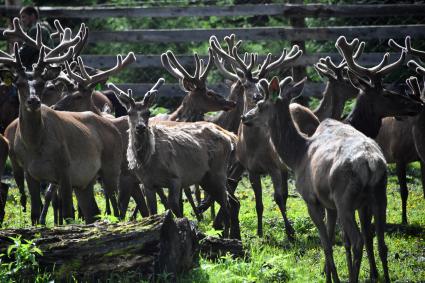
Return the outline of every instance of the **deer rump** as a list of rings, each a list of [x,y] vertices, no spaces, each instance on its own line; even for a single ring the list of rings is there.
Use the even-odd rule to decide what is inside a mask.
[[[176,185],[179,188],[199,183],[202,185],[202,181],[208,172],[220,175],[226,176],[226,170],[230,155],[233,149],[234,139],[232,139],[233,134],[226,131],[211,123],[205,122],[184,123],[172,122],[159,122],[151,127],[149,141],[143,141],[150,143],[149,147],[155,148],[151,151],[151,156],[146,156],[142,146],[138,148],[140,140],[136,133],[130,131],[130,140],[127,152],[127,156],[130,168],[137,171],[142,183],[149,188],[160,187],[165,187],[170,188],[170,184]]]
[[[28,150],[21,137],[19,121],[17,125],[14,143],[14,152],[19,163],[26,169],[31,176],[40,181],[47,181],[58,184],[60,183],[63,174],[70,174],[69,178],[73,187],[84,188],[94,180],[106,161],[114,156],[119,160],[122,155],[122,146],[119,133],[115,126],[109,121],[90,112],[61,112],[55,111],[46,106],[42,105],[41,110],[45,134],[42,140],[39,150]],[[119,170],[119,163],[116,169]]]
[[[302,182],[309,181],[311,182],[312,191],[301,192],[306,201],[311,202],[318,198],[326,207],[335,209],[335,197],[339,188],[346,186],[357,186],[358,191],[355,199],[352,199],[352,204],[354,208],[360,208],[364,203],[365,198],[371,197],[374,194],[373,189],[386,175],[386,162],[381,150],[376,142],[350,126],[331,119],[327,119],[321,123],[316,132],[310,139],[310,145],[308,153],[310,162],[310,170],[303,170],[310,173],[310,179],[305,176],[297,176],[297,180]],[[305,184],[301,186],[296,185],[299,189],[311,187]]]

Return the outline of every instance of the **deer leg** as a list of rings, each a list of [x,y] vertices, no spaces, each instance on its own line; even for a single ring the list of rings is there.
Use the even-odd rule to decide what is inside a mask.
[[[246,169],[238,162],[236,162],[231,165],[229,172],[227,180],[227,189],[229,193],[234,194],[235,191],[239,182],[242,178],[243,173]],[[222,229],[223,217],[221,210],[221,206],[220,208],[215,219],[214,218],[213,227],[218,230]]]
[[[396,172],[400,187],[400,192],[402,203],[402,224],[407,224],[407,208],[408,191],[406,179],[406,164],[402,163],[396,163]]]
[[[359,274],[363,251],[363,246],[364,242],[355,220],[355,209],[349,206],[351,200],[355,198],[354,194],[359,190],[351,190],[354,193],[350,194],[344,194],[344,198],[341,202],[337,200],[337,204],[338,216],[341,222],[343,229],[345,241],[346,252],[347,262],[349,273],[350,282],[358,282],[358,278]],[[353,256],[353,260],[351,260],[351,256],[350,249],[352,250]],[[345,190],[347,192],[350,190]]]
[[[54,194],[55,194],[56,190],[56,186],[50,183],[45,192],[45,195],[44,200],[45,200],[39,221],[41,225],[46,225],[46,216]],[[57,220],[57,219],[55,216],[55,225]],[[54,211],[54,215],[56,216],[55,213]]]
[[[167,196],[166,196],[163,188],[161,188],[157,190],[157,193],[160,198],[161,203],[163,204],[165,209],[166,209],[170,208],[168,206]]]
[[[132,218],[134,221],[137,217],[137,213],[139,210],[143,218],[144,217],[148,217],[149,215],[149,211],[146,202],[144,194],[137,181],[132,183],[132,196],[136,203],[135,215],[133,212]]]
[[[363,206],[359,211],[359,216],[361,227],[363,237],[365,244],[369,262],[370,270],[370,282],[376,282],[378,278],[378,274],[374,255],[373,246],[373,233],[371,225],[371,214],[370,210],[368,206]]]
[[[54,217],[54,224],[57,225],[62,225],[63,223],[62,213],[60,203],[59,196],[58,198],[57,186],[54,186],[54,191],[52,194],[52,205]]]
[[[286,204],[288,197],[288,188],[287,181],[288,177],[288,173],[285,169],[285,171],[277,172],[272,173],[271,176],[274,187],[274,199],[279,208],[283,218],[285,225],[285,230],[289,241],[293,242],[295,239],[294,234],[295,236],[295,231],[289,221],[287,215],[287,208]]]
[[[425,164],[421,159],[420,163],[421,173],[421,177],[423,192],[423,196],[425,200]]]
[[[91,184],[85,188],[78,188],[74,190],[78,201],[78,205],[81,209],[83,213],[85,220],[86,224],[88,224],[92,223],[97,220],[98,220],[98,216],[100,215],[100,211],[95,200],[94,195],[93,188],[93,184]]]
[[[154,215],[157,214],[157,204],[156,193],[157,189],[152,189],[144,187],[144,191],[146,196],[148,208],[149,208],[150,215]]]
[[[181,186],[174,184],[173,185],[169,187],[168,200],[168,206],[173,212],[177,217],[183,217],[183,215],[180,206],[180,198],[182,193],[181,190]]]
[[[9,185],[5,183],[1,182],[0,183],[0,227],[3,222],[5,214],[5,207],[7,200],[8,191],[9,189]]]
[[[103,181],[105,193],[109,198],[112,206],[113,212],[115,217],[119,217],[120,219],[120,213],[118,208],[118,204],[116,195],[119,190],[119,183],[120,171],[114,171],[109,169],[112,169],[108,167],[101,172],[100,176]]]
[[[326,274],[326,281],[329,282],[333,281],[336,282],[340,282],[335,265],[333,257],[332,245],[327,233],[326,228],[323,217],[324,213],[323,207],[319,204],[307,203],[308,211],[311,218],[318,230],[322,246],[324,250],[326,266],[328,266],[329,273]]]
[[[195,214],[196,219],[199,221],[201,221],[203,217],[202,216],[202,215],[199,211],[196,205],[192,196],[192,193],[189,187],[184,187],[186,188],[183,188],[185,195],[189,202]],[[198,188],[199,190],[199,187]]]
[[[25,183],[24,185],[25,176],[23,168],[18,165],[14,160],[13,158],[10,158],[13,171],[14,178],[20,193],[20,203],[22,207],[24,212],[26,212],[26,206],[27,198],[25,190]]]
[[[240,228],[238,215],[239,215],[240,204],[239,202],[233,194],[227,191],[230,209],[230,222],[231,220],[230,227],[230,238],[237,239],[241,240]]]
[[[120,175],[119,182],[118,201],[120,212],[122,219],[125,219],[126,214],[129,203],[131,191],[132,189],[132,181],[122,174]]]
[[[200,188],[198,184],[195,184],[195,191],[194,191],[196,202],[198,205],[198,207],[201,203],[201,192]]]
[[[388,249],[385,243],[384,233],[386,222],[387,195],[386,194],[386,177],[381,180],[381,182],[374,188],[375,194],[374,202],[372,206],[375,222],[375,226],[378,243],[378,249],[380,258],[382,263],[384,274],[385,282],[390,282],[388,267]]]
[[[204,189],[204,190],[208,192],[212,199],[218,202],[221,206],[220,210],[222,211],[224,224],[223,237],[228,238],[232,219],[234,217],[230,217],[230,210],[229,206],[230,206],[227,194],[225,181],[227,179],[218,175],[207,173],[203,179],[201,185]],[[224,182],[219,182],[224,179]]]
[[[332,209],[326,209],[326,221],[327,233],[332,245],[333,246],[335,242],[335,229],[337,218],[337,211]],[[326,263],[324,268],[325,274],[330,274],[330,270]]]
[[[257,235],[260,237],[264,236],[263,235],[263,229],[262,220],[264,205],[263,207],[262,196],[261,177],[260,175],[249,172],[249,179],[255,195],[256,208],[257,218]]]
[[[31,199],[31,219],[32,225],[38,224],[40,217],[42,205],[42,202],[40,196],[40,183],[27,173],[25,175]]]

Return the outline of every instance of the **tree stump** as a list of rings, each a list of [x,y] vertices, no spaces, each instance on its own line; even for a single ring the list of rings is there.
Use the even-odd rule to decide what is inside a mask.
[[[152,280],[160,274],[168,273],[174,279],[176,275],[192,268],[198,264],[199,247],[195,229],[186,218],[175,219],[169,210],[163,214],[145,218],[138,222],[115,223],[97,222],[90,225],[70,225],[51,228],[39,227],[20,229],[9,229],[0,231],[0,254],[6,253],[8,247],[13,241],[8,237],[15,237],[22,234],[22,239],[33,240],[42,251],[43,255],[36,258],[42,271],[52,272],[54,279],[61,280],[69,280],[73,275],[77,280],[92,281],[110,278],[113,273],[120,274],[131,271],[133,275],[138,273],[138,279]]]

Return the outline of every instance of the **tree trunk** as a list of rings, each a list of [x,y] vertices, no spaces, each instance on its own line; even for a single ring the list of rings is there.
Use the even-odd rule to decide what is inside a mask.
[[[72,225],[50,228],[36,227],[21,229],[9,229],[0,231],[0,254],[6,254],[7,248],[12,242],[10,238],[21,234],[23,239],[31,239],[43,251],[43,255],[37,258],[41,270],[51,272],[56,280],[69,280],[73,275],[77,280],[90,281],[109,279],[114,273],[120,275],[129,271],[137,275],[137,279],[151,280],[162,274],[167,273],[172,279],[178,274],[188,270],[198,264],[199,247],[195,229],[186,218],[175,219],[169,210],[163,214],[145,218],[138,222],[132,222],[109,224],[105,222],[99,222],[89,225]],[[34,276],[28,272],[28,277]]]

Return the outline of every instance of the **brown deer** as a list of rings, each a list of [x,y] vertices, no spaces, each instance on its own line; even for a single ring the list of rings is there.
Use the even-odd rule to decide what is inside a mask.
[[[84,79],[71,69],[68,64],[66,64],[67,72],[71,80],[75,81],[78,86],[78,90],[71,94],[64,97],[53,106],[52,108],[59,111],[72,111],[77,112],[90,111],[100,116],[104,115],[99,108],[95,105],[93,97],[99,93],[93,90],[95,85],[91,81],[91,77],[88,78],[84,77]],[[147,210],[143,194],[140,189],[138,179],[133,173],[128,170],[128,162],[124,154],[121,166],[120,187],[118,198],[120,209],[120,215],[124,218],[128,206],[130,195],[134,198],[140,211],[143,216],[147,216]],[[127,116],[116,118],[109,118],[112,123],[117,127],[121,134],[121,137],[124,147],[127,148],[128,140],[128,132],[129,128]],[[110,70],[106,71],[107,75],[103,74],[103,79],[121,70],[136,60],[133,53],[129,53],[124,60],[120,59],[119,58],[117,66]],[[79,71],[82,75],[86,72],[86,68],[80,56],[78,58],[78,65]],[[108,210],[108,199],[107,201],[107,212]]]
[[[280,82],[276,77],[271,80],[270,85],[265,79],[258,82],[264,94],[264,100],[258,102],[256,107],[244,115],[242,119],[243,123],[248,126],[268,126],[271,133],[271,138],[280,156],[289,167],[294,171],[296,180],[296,187],[307,205],[309,214],[317,228],[325,255],[326,263],[326,281],[340,282],[333,258],[331,235],[327,230],[324,220],[325,210],[328,216],[338,214],[346,239],[346,251],[350,282],[357,282],[361,263],[363,248],[363,238],[371,240],[372,235],[368,231],[371,222],[368,209],[372,209],[375,221],[379,252],[383,266],[385,280],[389,283],[389,277],[387,259],[387,250],[384,238],[384,229],[386,221],[386,184],[387,180],[386,163],[379,147],[374,141],[350,126],[332,119],[327,119],[320,124],[313,136],[307,137],[298,130],[290,113],[289,107],[291,99],[299,94],[302,84],[289,85],[293,78],[288,77]],[[366,240],[369,259],[375,266],[372,241]],[[358,229],[355,218],[355,210],[359,211],[362,233]],[[353,249],[353,259],[349,250]],[[376,270],[376,266],[370,268]]]
[[[274,198],[280,210],[285,223],[285,230],[289,240],[294,240],[294,231],[286,215],[286,203],[288,195],[287,178],[287,170],[285,165],[278,157],[274,148],[270,141],[267,128],[261,127],[248,127],[240,124],[238,132],[238,141],[236,149],[236,155],[242,167],[248,171],[250,181],[255,193],[257,216],[257,234],[261,237],[263,233],[262,224],[262,218],[263,210],[261,180],[261,174],[268,174],[271,176],[274,188]],[[288,52],[284,50],[281,56],[275,61],[271,63],[271,54],[269,54],[259,69],[255,71],[253,69],[256,63],[256,54],[247,55],[244,60],[238,56],[237,52],[240,42],[234,44],[234,36],[233,36],[225,38],[231,51],[231,55],[222,48],[215,37],[210,37],[210,44],[213,50],[231,66],[236,69],[236,75],[243,89],[244,104],[244,108],[243,112],[246,113],[255,106],[255,102],[261,97],[256,83],[268,73],[273,70],[279,68],[292,61],[298,58],[302,53],[296,45]],[[306,121],[305,125],[310,125],[304,128],[309,134],[313,134],[319,122],[312,112],[304,107],[294,103],[291,107],[291,112],[299,120]],[[234,170],[239,175],[235,178],[232,174],[229,178],[238,179],[242,171],[240,167]],[[218,68],[223,70],[224,66]]]
[[[193,75],[190,75],[188,71],[178,62],[173,52],[169,50],[161,55],[161,61],[164,68],[173,76],[179,80],[179,84],[183,91],[187,92],[187,93],[179,107],[171,114],[161,118],[165,120],[174,121],[192,122],[203,118],[204,114],[208,112],[219,111],[221,110],[228,111],[235,107],[235,102],[227,100],[222,96],[210,89],[206,85],[206,81],[208,74],[212,67],[214,59],[212,55],[212,51],[209,47],[209,57],[207,65],[205,66],[203,61],[196,53],[194,54],[195,66],[195,71]]]
[[[26,72],[22,65],[18,51],[18,45],[15,44],[15,57],[4,53],[0,59],[3,63],[13,66],[18,74],[17,84],[20,103],[19,120],[14,128],[5,131],[10,144],[10,156],[14,164],[18,164],[24,171],[31,197],[31,219],[33,224],[38,223],[41,210],[40,187],[40,181],[46,181],[60,185],[59,193],[62,201],[63,215],[65,219],[73,217],[72,206],[72,189],[73,187],[87,223],[93,222],[99,211],[93,195],[92,184],[98,174],[102,177],[106,191],[113,200],[117,188],[122,154],[122,144],[118,130],[110,121],[94,114],[86,113],[57,112],[41,104],[39,97],[42,89],[37,82],[48,64],[62,62],[71,56],[73,50],[72,46],[63,56],[51,57],[50,52],[46,55],[43,45],[40,49],[39,59],[32,72]],[[113,209],[118,216],[116,204]]]
[[[150,115],[149,108],[153,103],[157,92],[156,88],[165,81],[160,79],[151,91],[147,92],[141,102],[133,101],[131,89],[127,94],[119,90],[116,86],[110,85],[116,91],[117,97],[128,111],[128,117],[130,126],[127,153],[130,169],[134,170],[136,174],[146,189],[154,192],[159,188],[169,188],[168,205],[177,216],[182,216],[179,199],[181,194],[181,188],[187,187],[194,184],[199,184],[224,208],[226,219],[224,235],[227,236],[230,227],[230,237],[241,238],[237,222],[237,211],[235,207],[236,201],[233,196],[228,200],[226,188],[227,168],[233,144],[236,138],[234,135],[209,122],[179,123],[168,122],[152,124],[149,120]]]
[[[400,192],[402,203],[402,224],[408,224],[407,213],[407,208],[408,190],[406,178],[406,170],[407,164],[416,161],[421,161],[422,186],[425,198],[425,166],[422,159],[418,156],[418,150],[425,141],[421,139],[419,134],[421,127],[425,121],[421,114],[416,117],[401,120],[390,117],[383,119],[381,128],[376,140],[381,147],[388,163],[395,163],[396,167],[396,172],[400,187]],[[389,45],[394,48],[400,50],[405,50],[410,54],[421,59],[425,59],[425,52],[411,48],[411,40],[409,36],[405,38],[405,46],[403,47],[398,44],[393,40],[389,40]],[[421,97],[421,92],[417,89],[411,87],[418,85],[414,82],[409,80],[408,86],[412,89],[416,91],[418,96]],[[408,65],[414,66],[412,62]],[[412,130],[415,129],[415,136]]]

